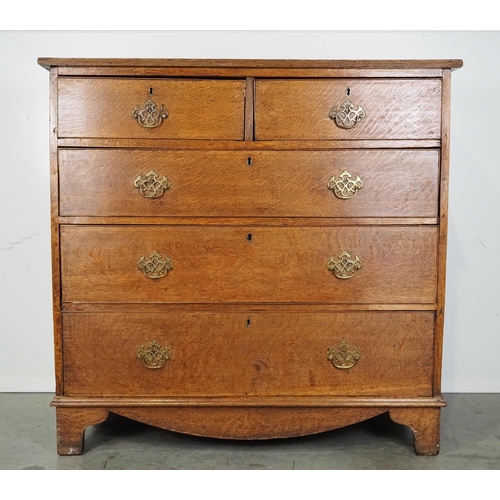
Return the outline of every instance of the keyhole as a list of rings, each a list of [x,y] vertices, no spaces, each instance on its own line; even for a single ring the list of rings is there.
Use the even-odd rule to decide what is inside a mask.
[[[347,88],[346,95],[349,96],[350,96],[351,89],[349,88]]]
[[[252,157],[248,157],[247,160],[247,165],[250,166],[252,165]]]
[[[149,89],[149,95],[152,96],[153,94],[153,89],[151,86]]]
[[[247,238],[246,236],[247,241],[251,242],[253,237],[252,233],[248,233]]]
[[[251,326],[251,321],[249,317],[246,321],[246,326],[249,327]]]

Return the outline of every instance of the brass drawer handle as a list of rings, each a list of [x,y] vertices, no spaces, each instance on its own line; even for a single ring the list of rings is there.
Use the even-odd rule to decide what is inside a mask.
[[[336,106],[332,108],[329,114],[330,119],[334,121],[338,127],[345,129],[350,129],[356,126],[357,123],[366,117],[366,112],[359,105],[357,110],[353,109],[356,107],[348,100],[345,100],[342,104],[338,110]]]
[[[344,251],[336,258],[333,257],[328,261],[327,266],[328,270],[332,272],[337,278],[342,279],[348,279],[353,277],[362,266],[362,261],[356,256],[352,261],[350,254]]]
[[[335,348],[328,348],[327,353],[327,358],[336,368],[343,369],[348,369],[354,366],[361,357],[361,353],[359,351],[356,347],[350,347],[347,342],[344,341],[339,344],[337,351]]]
[[[142,362],[146,368],[151,369],[157,369],[162,368],[167,361],[172,358],[172,351],[167,347],[162,348],[160,344],[156,341],[152,341],[147,346],[141,345],[137,352],[137,356]]]
[[[345,171],[341,173],[338,180],[333,176],[330,180],[327,185],[328,189],[332,190],[337,197],[341,199],[349,199],[353,197],[359,190],[363,188],[363,183],[358,175],[355,180],[352,180],[352,176],[349,172]]]
[[[170,189],[171,185],[170,181],[164,175],[160,180],[160,175],[154,170],[150,170],[146,175],[145,173],[144,179],[141,174],[136,178],[134,182],[134,186],[140,190],[144,197],[149,198],[158,198],[162,196],[166,190]]]
[[[157,279],[161,278],[166,275],[169,271],[173,269],[173,263],[168,257],[162,258],[161,254],[155,251],[153,251],[147,258],[143,256],[139,260],[137,265],[138,269],[142,271],[147,277],[153,279]]]
[[[142,126],[149,129],[157,127],[162,124],[164,119],[168,118],[168,112],[164,105],[161,105],[159,109],[157,109],[158,105],[150,99],[143,104],[142,109],[140,104],[136,105],[132,112],[132,117]]]

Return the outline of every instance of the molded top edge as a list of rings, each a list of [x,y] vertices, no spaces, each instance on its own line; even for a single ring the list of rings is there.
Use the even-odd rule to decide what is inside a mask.
[[[459,59],[421,60],[310,60],[288,59],[279,60],[273,59],[176,59],[108,58],[58,58],[42,57],[38,59],[38,64],[48,69],[52,67],[176,67],[251,68],[307,68],[316,69],[320,68],[335,69],[443,69],[463,67],[463,61]]]

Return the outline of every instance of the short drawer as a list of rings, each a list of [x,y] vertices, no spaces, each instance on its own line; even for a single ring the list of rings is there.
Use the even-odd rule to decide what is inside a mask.
[[[159,138],[182,139],[215,139],[242,140],[244,127],[244,81],[234,80],[132,79],[96,78],[60,78],[58,82],[58,137],[105,138]]]
[[[440,79],[368,80],[359,79],[353,80],[331,79],[319,80],[280,80],[256,80],[255,109],[255,136],[257,140],[352,139],[439,139],[441,118],[441,83]]]
[[[59,153],[60,214],[65,216],[226,216],[359,217],[438,217],[439,150],[369,150],[240,152],[230,151],[176,151],[105,149],[61,149]]]
[[[129,303],[222,303],[227,302],[276,303],[434,303],[436,296],[436,261],[438,232],[436,226],[298,227],[128,226],[61,226],[62,302]]]
[[[69,396],[211,396],[276,395],[402,396],[409,397],[431,396],[434,312],[268,313],[133,313],[65,313],[63,318],[64,372],[64,395]]]

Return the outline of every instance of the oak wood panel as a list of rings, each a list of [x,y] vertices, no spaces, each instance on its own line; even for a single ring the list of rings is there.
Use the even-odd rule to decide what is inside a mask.
[[[368,419],[387,411],[383,408],[325,408],[319,409],[305,408],[154,408],[120,407],[111,409],[113,413],[150,425],[177,432],[200,436],[243,440],[293,437],[324,432]],[[58,420],[62,423],[58,429],[58,455],[80,455],[84,449],[84,433],[87,426],[98,423],[108,415],[108,409],[57,408]]]
[[[55,390],[57,395],[61,395],[63,390],[62,325],[61,306],[60,250],[59,241],[59,221],[58,217],[59,195],[58,168],[57,129],[58,118],[57,99],[57,68],[50,69],[50,101],[49,114],[50,176],[50,195],[51,217],[51,260],[52,282],[52,301],[55,376]]]
[[[362,421],[388,411],[395,422],[411,426],[414,436],[415,451],[421,455],[435,455],[439,450],[439,436],[440,410],[432,408],[410,408],[392,409],[374,405],[370,408],[315,408],[279,407],[275,408],[243,407],[156,408],[152,407],[123,406],[111,409],[112,412],[144,423],[177,432],[227,439],[267,439],[300,436],[322,432]],[[80,455],[84,448],[85,427],[102,422],[108,416],[108,408],[69,408],[57,407],[58,430],[58,454],[63,455]]]
[[[415,452],[419,455],[433,456],[439,454],[440,444],[440,410],[436,408],[393,408],[389,413],[392,420],[397,423],[411,427],[414,437],[414,446]]]
[[[434,394],[439,395],[441,391],[441,375],[443,342],[444,324],[444,315],[446,284],[446,265],[447,249],[448,215],[449,177],[450,133],[451,77],[451,70],[445,70],[443,77],[442,122],[441,174],[440,183],[440,217],[439,230],[438,263],[437,313],[436,322],[436,332],[434,350],[434,360],[436,368],[434,374]]]
[[[181,58],[177,59],[161,58],[67,58],[39,57],[37,63],[45,67],[55,66],[98,67],[136,67],[140,68],[155,67],[229,67],[233,68],[242,67],[250,68],[255,67],[284,68],[337,68],[342,69],[351,68],[355,69],[374,68],[399,69],[424,68],[460,68],[463,64],[462,60],[454,59],[384,60],[323,60],[301,59],[197,59]]]
[[[64,313],[65,396],[166,396],[303,395],[397,396],[402,393],[409,397],[430,396],[432,391],[432,358],[427,354],[432,350],[434,319],[433,312],[410,313],[382,312],[325,314],[257,313],[242,314],[206,313],[172,313],[168,315],[136,313]],[[137,357],[138,348],[154,340],[171,350],[173,356],[161,369],[147,369]],[[344,341],[361,351],[361,359],[350,369],[336,369],[325,356],[330,347],[336,348]]]
[[[350,226],[379,225],[437,225],[439,221],[438,217],[428,218],[401,217],[383,218],[362,217],[356,218],[349,217],[341,218],[330,218],[326,217],[316,218],[307,217],[303,218],[295,217],[171,217],[113,217],[65,216],[59,218],[59,224],[80,224],[84,225],[93,224],[118,225],[141,224],[162,225],[169,226],[176,225],[221,226],[265,226],[304,227]]]
[[[353,408],[375,407],[384,408],[419,408],[424,407],[441,408],[447,406],[442,396],[432,397],[419,397],[415,398],[389,397],[327,396],[261,396],[222,396],[210,397],[204,396],[198,397],[194,396],[186,397],[180,396],[134,397],[115,396],[107,397],[91,397],[87,396],[79,397],[57,396],[52,399],[51,406],[59,408],[93,408],[98,407],[107,408],[113,411],[117,408],[130,407],[148,407],[155,408],[178,407],[232,407],[236,406],[245,407],[253,406],[260,407],[296,407]]]
[[[439,181],[438,150],[384,150],[317,152],[218,152],[196,151],[182,152],[130,150],[59,150],[60,212],[61,216],[218,216],[231,217],[254,216],[332,217],[438,217],[438,185]],[[172,186],[159,198],[145,198],[133,184],[138,175],[143,176],[152,169],[169,180]],[[359,175],[364,185],[350,200],[340,199],[326,186],[333,175],[337,180],[344,170],[348,170],[354,180]]]
[[[250,77],[246,77],[245,98],[245,141],[254,141],[254,78]]]
[[[264,311],[273,312],[329,312],[362,311],[436,311],[435,303],[425,304],[321,304],[302,303],[288,304],[279,303],[269,304],[227,303],[217,305],[217,310],[221,312],[260,312]],[[180,304],[172,303],[168,304],[150,303],[79,303],[67,302],[63,305],[63,311],[82,312],[154,312],[168,314],[173,311],[178,312],[189,312],[193,310],[204,312],[211,312],[215,307],[211,304]]]
[[[83,453],[84,445],[84,434],[87,427],[101,423],[108,417],[108,410],[101,408],[56,408],[57,428],[57,451],[59,455],[79,455]]]
[[[182,302],[205,303],[233,302],[348,303],[435,303],[436,293],[437,227],[398,227],[277,228],[273,227],[175,227],[133,226],[125,227],[103,226],[61,226],[63,302]],[[175,268],[161,279],[148,279],[136,266],[140,258],[149,256],[153,250],[171,259]],[[352,279],[338,279],[326,268],[330,257],[337,257],[344,251],[360,258],[364,265]]]
[[[220,139],[242,140],[244,131],[244,80],[134,79],[92,78],[66,78],[59,78],[58,89],[59,123],[58,137],[125,138]],[[159,106],[166,105],[168,116],[159,127],[149,129],[142,126],[131,116],[136,105],[142,106],[150,98]],[[148,93],[151,87],[154,94]]]
[[[440,140],[348,140],[307,140],[285,141],[221,141],[199,140],[153,139],[142,138],[140,143],[141,147],[149,149],[186,150],[200,149],[209,150],[268,150],[280,151],[285,150],[311,150],[315,151],[337,149],[387,149],[394,148],[398,149],[405,148],[439,148],[441,144]],[[99,138],[58,138],[58,146],[62,148],[137,148],[138,144],[135,139]]]
[[[441,102],[441,79],[401,80],[344,80],[340,79],[324,80],[305,79],[297,80],[263,80],[257,79],[255,93],[255,136],[257,140],[345,139],[436,139],[440,138]],[[334,106],[338,107],[347,99],[356,107],[361,106],[367,115],[352,129],[341,129],[328,116]],[[348,98],[347,89],[351,90]]]
[[[145,68],[123,67],[57,67],[58,74],[62,76],[129,76],[152,77],[200,77],[211,78],[216,77],[231,78],[240,77],[271,78],[282,77],[293,78],[302,77],[355,78],[431,78],[442,77],[443,70],[439,68],[409,69],[340,69],[324,68],[246,68],[210,67],[205,68],[195,67],[153,67]]]
[[[236,439],[245,440],[287,438],[319,433],[359,422],[370,418],[385,412],[384,408],[323,408],[319,409],[305,408],[236,408],[191,408],[187,409],[169,408],[158,409],[154,408],[122,408],[112,411],[118,414],[144,423],[177,432],[200,436],[205,436],[223,439]]]

